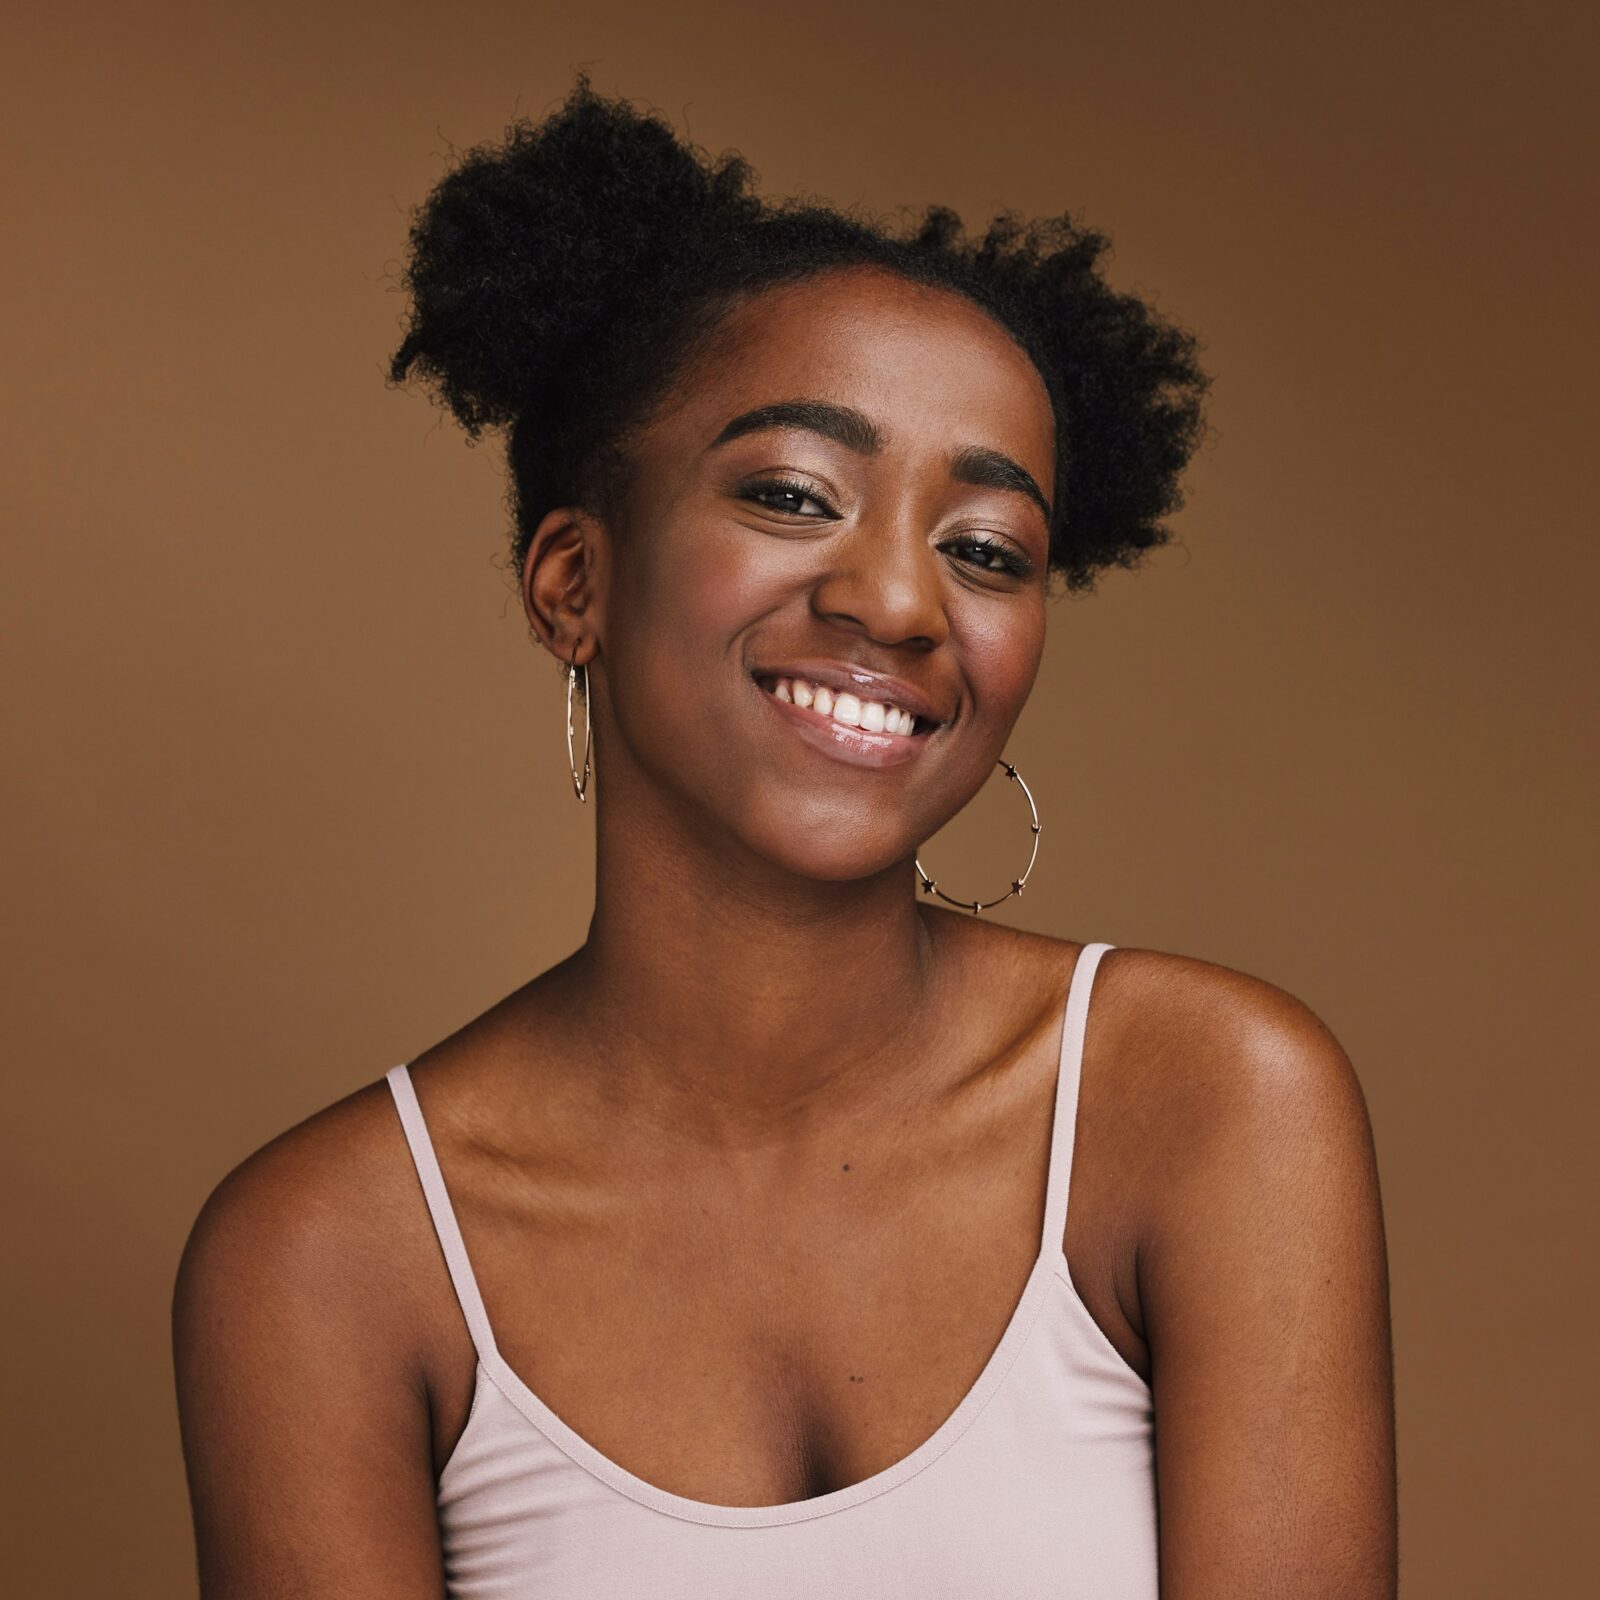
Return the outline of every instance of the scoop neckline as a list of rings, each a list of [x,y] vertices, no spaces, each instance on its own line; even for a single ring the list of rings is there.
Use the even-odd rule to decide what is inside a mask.
[[[765,1526],[798,1522],[835,1513],[867,1501],[914,1477],[946,1452],[974,1422],[1012,1367],[1042,1307],[1044,1291],[1056,1272],[1049,1243],[1042,1245],[1003,1332],[974,1382],[935,1431],[896,1462],[852,1484],[816,1496],[765,1505],[728,1505],[677,1494],[649,1482],[605,1454],[569,1425],[528,1386],[502,1356],[497,1345],[479,1352],[479,1365],[499,1392],[555,1446],[591,1475],[631,1500],[682,1520],[718,1526]]]
[[[1109,942],[1089,942],[1077,950],[1066,990],[1054,1087],[1043,1228],[1034,1261],[1002,1333],[971,1386],[940,1425],[906,1456],[864,1479],[818,1496],[766,1505],[736,1506],[681,1495],[652,1484],[602,1452],[547,1405],[504,1359],[485,1308],[406,1062],[390,1070],[389,1078],[446,1259],[477,1350],[479,1371],[527,1421],[578,1466],[628,1499],[682,1520],[721,1526],[765,1526],[805,1521],[861,1505],[911,1479],[946,1453],[978,1417],[1012,1367],[1036,1321],[1049,1283],[1059,1277],[1071,1289],[1060,1232],[1066,1216],[1085,1028],[1092,981],[1101,956],[1115,947]],[[462,1434],[439,1476],[441,1493],[478,1408],[474,1405]],[[1069,1046],[1072,1053],[1070,1079],[1066,1076]]]

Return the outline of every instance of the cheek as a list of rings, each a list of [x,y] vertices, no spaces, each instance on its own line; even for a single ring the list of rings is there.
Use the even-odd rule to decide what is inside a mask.
[[[971,801],[994,775],[1034,683],[1042,656],[1045,621],[1042,602],[1036,607],[968,607],[953,618],[952,641],[960,651],[969,725],[950,753],[950,792],[945,796],[945,812],[931,820],[934,828]]]
[[[726,649],[735,644],[738,632],[782,604],[793,593],[801,575],[790,562],[787,566],[780,557],[780,546],[742,527],[713,523],[697,537],[692,558],[685,559],[673,577],[675,602],[719,633],[710,643]]]
[[[674,672],[693,664],[724,663],[746,627],[782,601],[785,579],[780,563],[759,561],[760,543],[744,530],[709,527],[688,530],[664,529],[642,547],[628,551],[607,620],[633,665],[647,671],[658,664],[675,663]]]
[[[752,624],[780,605],[788,591],[780,565],[760,559],[761,543],[745,529],[718,527],[713,517],[693,518],[686,511],[648,526],[619,551],[606,614],[607,682],[611,713],[623,738],[643,765],[672,786],[700,790],[709,767],[708,752],[727,754],[751,687],[740,652]],[[729,764],[720,758],[714,765],[718,785],[729,782]]]
[[[1043,603],[1025,608],[1017,605],[982,607],[960,617],[952,630],[958,633],[964,675],[972,700],[972,712],[979,723],[1002,738],[1011,731],[1031,691],[1042,659],[1045,629]]]

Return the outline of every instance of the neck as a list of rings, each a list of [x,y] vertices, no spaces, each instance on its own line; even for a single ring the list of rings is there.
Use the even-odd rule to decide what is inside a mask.
[[[603,1017],[607,1072],[639,1075],[659,1105],[709,1139],[738,1139],[836,1110],[925,1060],[937,1028],[935,999],[945,988],[934,929],[939,919],[918,903],[909,859],[864,879],[836,883],[799,878],[696,821],[641,786],[597,809],[595,908],[585,944],[566,964],[567,999],[579,1016]]]

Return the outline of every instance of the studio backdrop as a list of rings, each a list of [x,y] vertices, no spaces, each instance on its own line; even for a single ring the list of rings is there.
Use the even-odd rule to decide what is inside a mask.
[[[1397,1372],[1403,1593],[1413,1600],[1593,1594],[1595,795],[1594,259],[1592,23],[1578,4],[1129,7],[816,0],[797,11],[726,4],[158,4],[33,6],[8,26],[4,368],[6,985],[4,1406],[10,1432],[8,1586],[16,1595],[166,1600],[196,1592],[168,1345],[171,1284],[184,1235],[211,1186],[261,1142],[424,1048],[581,942],[590,908],[590,809],[572,803],[558,672],[532,644],[509,580],[499,444],[471,446],[419,393],[387,386],[408,217],[456,152],[555,106],[584,67],[600,90],[651,105],[708,149],[740,148],[770,194],[809,192],[878,213],[939,200],[968,219],[1072,212],[1116,241],[1107,272],[1204,337],[1212,423],[1166,549],[1050,606],[1047,658],[1010,750],[1047,821],[1028,891],[993,914],[1061,936],[1176,951],[1242,969],[1298,994],[1339,1036],[1362,1078],[1375,1130],[1389,1238]],[[922,856],[981,886],[1015,875],[1016,797],[998,777]]]

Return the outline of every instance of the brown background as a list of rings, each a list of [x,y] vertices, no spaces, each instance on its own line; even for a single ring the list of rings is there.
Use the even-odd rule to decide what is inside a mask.
[[[194,1593],[169,1366],[167,1304],[180,1242],[209,1187],[263,1140],[430,1043],[581,941],[589,907],[589,818],[569,793],[557,677],[529,644],[504,576],[498,445],[470,449],[422,398],[384,387],[403,303],[392,282],[410,206],[441,173],[445,154],[550,107],[587,63],[599,88],[649,101],[709,148],[741,147],[774,193],[802,189],[879,209],[943,200],[969,216],[1074,209],[1116,238],[1111,274],[1205,334],[1216,435],[1194,465],[1178,543],[1088,600],[1055,602],[1046,667],[1009,752],[1040,797],[1043,851],[1017,919],[1060,934],[1189,952],[1270,978],[1316,1008],[1356,1060],[1373,1112],[1390,1231],[1400,1409],[1403,1567],[1411,1600],[1592,1593],[1594,1476],[1593,985],[1595,516],[1592,118],[1581,6],[1230,7],[812,3],[787,11],[728,5],[276,5],[33,6],[6,82],[6,771],[12,865],[3,1206],[14,1231],[4,1318],[12,1588],[31,1597]],[[997,780],[923,857],[963,893],[1005,880],[1026,839],[1016,798]]]

